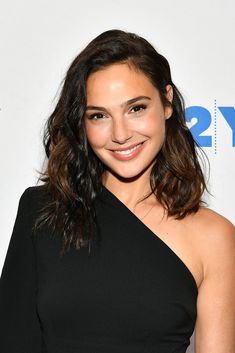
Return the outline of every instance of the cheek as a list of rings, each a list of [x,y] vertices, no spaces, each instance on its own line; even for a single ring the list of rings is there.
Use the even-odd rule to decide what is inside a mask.
[[[93,149],[99,148],[104,146],[107,140],[107,134],[108,136],[107,130],[102,126],[97,126],[87,123],[89,124],[85,124],[85,129],[87,138],[90,145]]]
[[[143,121],[139,122],[138,127],[138,131],[143,134],[151,136],[156,135],[163,134],[164,136],[165,132],[165,119],[164,114],[162,114],[158,112],[159,113],[152,113],[147,116]]]

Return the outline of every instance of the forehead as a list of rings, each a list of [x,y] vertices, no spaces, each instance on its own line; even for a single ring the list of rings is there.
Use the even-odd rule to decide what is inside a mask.
[[[88,77],[86,86],[87,96],[88,101],[92,99],[99,100],[108,99],[114,96],[128,99],[134,96],[152,94],[156,93],[156,89],[153,85],[148,77],[141,71],[127,64],[122,64],[118,64],[110,65],[108,67],[93,73]]]

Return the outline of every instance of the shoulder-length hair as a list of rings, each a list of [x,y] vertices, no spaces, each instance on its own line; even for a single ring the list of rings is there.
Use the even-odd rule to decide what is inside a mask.
[[[86,108],[86,83],[90,74],[116,63],[126,63],[145,74],[159,92],[161,100],[164,106],[172,104],[172,117],[166,120],[166,134],[164,143],[160,151],[156,156],[151,173],[151,188],[158,201],[164,208],[168,215],[180,219],[191,213],[197,212],[202,202],[201,200],[203,192],[206,186],[196,149],[196,144],[185,122],[183,98],[172,81],[169,64],[165,57],[158,53],[148,41],[138,35],[118,30],[110,30],[101,34],[89,43],[86,47],[73,61],[67,72],[57,104],[47,123],[44,138],[44,145],[48,160],[46,169],[42,174],[41,178],[50,194],[50,198],[37,222],[37,226],[47,223],[62,236],[62,253],[73,245],[77,249],[83,246],[90,246],[97,232],[94,202],[102,186],[101,177],[106,167],[93,152],[87,140],[84,125],[84,116]],[[173,102],[169,102],[166,97],[166,85],[171,85],[173,90]]]

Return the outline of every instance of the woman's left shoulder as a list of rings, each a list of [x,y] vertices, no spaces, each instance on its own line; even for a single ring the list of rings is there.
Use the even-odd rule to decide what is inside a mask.
[[[210,254],[228,254],[235,253],[235,228],[233,224],[225,217],[209,208],[205,207],[201,207],[196,214],[189,217],[188,224],[193,234],[193,240],[195,245],[199,248],[201,253],[206,257]]]
[[[193,244],[198,249],[197,253],[193,247],[193,256],[195,252],[200,266],[200,279],[198,283],[197,311],[196,334],[196,346],[200,351],[221,352],[234,352],[234,327],[235,298],[234,294],[235,288],[235,229],[232,223],[227,219],[218,213],[207,208],[201,208],[198,212],[191,217],[191,227],[194,228]]]
[[[224,234],[224,235],[228,234],[234,235],[235,229],[234,225],[226,218],[222,215],[209,208],[205,207],[200,207],[200,208],[193,218],[194,218],[192,222],[201,230],[203,228],[204,231],[207,235],[212,234],[212,236],[218,234]]]
[[[195,220],[200,226],[200,224],[204,225],[217,226],[224,228],[234,228],[234,226],[227,218],[213,210],[207,207],[200,207],[198,211],[195,215]]]

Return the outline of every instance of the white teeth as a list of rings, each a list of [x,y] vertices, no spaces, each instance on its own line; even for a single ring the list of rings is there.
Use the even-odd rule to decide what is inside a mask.
[[[113,151],[116,153],[124,155],[127,155],[131,153],[139,147],[140,147],[141,144],[140,144],[138,145],[137,145],[132,148],[128,150],[120,151]]]

